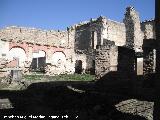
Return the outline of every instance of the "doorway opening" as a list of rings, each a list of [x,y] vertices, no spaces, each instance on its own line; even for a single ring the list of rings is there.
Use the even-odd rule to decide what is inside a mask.
[[[39,52],[35,52],[33,53],[33,57],[31,65],[31,71],[38,72],[45,72],[46,59],[45,52],[43,51],[37,51]]]
[[[75,73],[80,74],[82,73],[82,61],[80,60],[76,60],[75,67]]]

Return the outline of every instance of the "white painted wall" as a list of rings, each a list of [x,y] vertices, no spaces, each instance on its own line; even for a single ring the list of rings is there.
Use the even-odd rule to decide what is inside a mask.
[[[143,75],[143,58],[137,58],[137,75]]]
[[[0,40],[0,58],[5,57],[5,56],[2,56],[2,54],[6,54],[6,56],[6,58],[9,51],[9,42],[3,41]]]
[[[56,52],[52,55],[51,64],[53,65],[52,68],[52,72],[55,74],[65,74],[66,72],[66,57],[64,53],[60,52]]]
[[[103,38],[108,40],[116,42],[114,43],[116,44],[114,45],[121,46],[125,45],[126,39],[126,32],[125,25],[122,23],[116,22],[108,19],[107,22],[106,26],[105,24],[104,27],[104,28],[102,32],[102,36]]]
[[[26,61],[26,56],[25,51],[21,48],[17,48],[19,47],[16,48],[12,48],[9,52],[7,58],[8,58],[10,62],[11,60],[12,62],[13,58],[18,58],[19,60],[19,66],[22,67],[24,66],[24,62]]]
[[[32,57],[35,58],[41,57],[45,57],[45,52],[40,50],[41,51],[35,52],[33,52]]]
[[[59,52],[55,52],[52,56],[52,65],[61,66],[66,64],[66,58],[64,54],[65,53]]]

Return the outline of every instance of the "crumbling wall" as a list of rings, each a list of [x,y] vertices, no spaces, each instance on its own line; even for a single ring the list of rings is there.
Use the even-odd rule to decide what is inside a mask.
[[[66,74],[73,74],[75,71],[75,56],[74,49],[65,49],[64,52],[66,56]]]
[[[104,39],[111,40],[109,41],[114,41],[116,46],[121,46],[125,45],[126,41],[125,42],[126,38],[126,31],[125,24],[123,23],[118,22],[107,19],[106,18],[103,22],[104,27],[103,30],[102,34],[103,38]]]
[[[131,48],[129,49],[133,49],[137,52],[143,51],[142,50],[143,38],[143,34],[141,30],[140,22],[139,13],[136,11],[135,10],[133,7],[127,7],[126,10],[125,16],[124,21],[123,19],[126,29],[126,47]]]
[[[108,73],[112,71],[116,72],[121,76],[123,76],[123,78],[127,78],[133,76],[135,72],[134,70],[135,58],[135,54],[134,50],[128,48],[115,46],[115,44],[113,42],[109,41],[108,42],[106,45],[101,46],[100,45],[96,51],[96,67],[95,65],[96,71],[96,79],[99,79]]]
[[[141,29],[143,32],[143,36],[144,34],[143,39],[155,39],[155,24],[154,20],[149,20],[151,21],[145,21],[141,23]]]
[[[20,27],[12,26],[10,27],[8,27],[4,29],[0,30],[0,39],[6,40],[9,41],[22,42],[26,42],[35,44],[48,45],[55,46],[64,47],[68,46],[68,31],[52,31],[54,30],[46,31],[45,30],[43,31],[39,29],[31,28]]]
[[[154,39],[144,39],[143,44],[143,56],[144,60],[143,64],[144,68],[143,67],[144,75],[152,73],[154,73],[156,68],[156,45],[157,47],[156,40]]]
[[[111,62],[111,57],[110,59],[112,51],[111,48],[114,47],[115,47],[115,43],[110,41],[106,41],[108,42],[104,45],[100,45],[96,47],[98,47],[96,50],[95,66],[95,69],[96,79],[100,79],[102,77],[106,74],[110,72]]]
[[[78,56],[85,56],[85,57],[82,61],[82,65],[85,64],[85,68],[84,66],[83,68],[86,73],[89,73],[94,74],[95,72],[95,50],[97,45],[101,45],[103,41],[102,40],[102,21],[104,18],[100,16],[100,17],[96,19],[92,19],[89,21],[81,23],[77,25],[76,24],[75,45],[75,52],[77,55]],[[77,57],[76,60],[78,60]]]
[[[154,21],[145,21],[140,23],[139,13],[135,11],[133,7],[127,7],[126,10],[125,17],[123,23],[118,22],[107,19],[101,16],[96,19],[90,19],[90,21],[80,23],[67,28],[65,31],[43,30],[31,28],[19,27],[14,26],[5,28],[0,30],[0,58],[4,58],[8,59],[9,58],[8,54],[11,49],[16,47],[24,49],[26,56],[25,60],[23,62],[23,70],[26,74],[29,70],[33,57],[33,53],[41,51],[45,51],[46,62],[46,66],[45,71],[46,69],[47,74],[61,74],[71,73],[71,74],[75,72],[75,66],[76,60],[82,60],[82,66],[83,72],[91,71],[96,69],[96,74],[101,77],[104,74],[109,71],[115,71],[124,69],[130,71],[133,69],[130,64],[125,60],[129,60],[129,62],[133,63],[131,53],[135,54],[130,50],[126,49],[129,53],[125,52],[120,48],[116,46],[124,46],[137,52],[142,53],[142,49],[143,39],[151,39],[155,38],[155,25]],[[57,60],[56,59],[60,56],[52,57],[55,52],[63,52],[65,56],[65,62],[61,67],[53,64],[53,59]],[[151,53],[146,50],[144,61],[150,59]],[[8,65],[12,65],[15,64],[15,61],[9,61]],[[127,58],[121,61],[120,57]],[[145,62],[143,67],[148,67]],[[151,71],[147,69],[149,68],[144,68],[145,71]],[[131,57],[130,60],[125,54]],[[125,66],[129,64],[129,67]],[[122,67],[124,63],[124,68]],[[120,66],[117,65],[120,64]]]
[[[76,25],[75,43],[75,50],[81,50],[96,49],[96,45],[100,45],[101,43],[102,27],[102,19],[104,18],[100,17],[95,20],[91,19],[90,21],[84,22]]]
[[[154,66],[153,68],[154,64],[154,54],[153,49],[145,48],[144,51],[144,61],[143,65],[144,67],[143,72],[144,70],[144,75],[149,74],[154,72],[154,68],[153,70]]]
[[[89,28],[87,27],[84,28],[84,26],[80,28],[78,29],[80,30],[76,30],[75,46],[75,49],[82,50],[88,49],[90,46],[90,38],[91,34]]]
[[[46,69],[46,74],[50,75],[63,74],[73,74],[75,71],[75,62],[76,58],[74,49],[75,33],[75,29],[72,25],[70,28],[67,28],[68,36],[66,39],[67,39],[67,46],[64,48],[62,48],[58,50],[58,48],[53,50],[49,49],[47,51],[47,57],[48,55]],[[52,55],[56,53],[60,53],[61,54],[56,54],[56,56],[54,56]],[[66,37],[65,35],[64,37]],[[61,64],[60,62],[61,60]]]
[[[1,57],[0,58],[5,54],[6,59],[10,60],[7,66],[10,70],[10,68],[15,68],[17,63],[9,58],[13,59],[13,55],[20,55],[15,53],[18,53],[14,51],[12,52],[14,53],[10,54],[13,49],[23,49],[25,52],[25,58],[21,55],[20,59],[24,58],[24,60],[20,63],[21,65],[17,67],[20,67],[24,73],[29,73],[34,55],[34,53],[39,53],[39,51],[43,51],[47,54],[45,54],[46,60],[46,72],[47,72],[53,68],[52,60],[53,53],[58,51],[59,52],[63,52],[65,49],[67,59],[65,65],[56,67],[55,68],[54,74],[69,73],[73,73],[74,70],[73,61],[69,59],[74,58],[74,48],[75,32],[75,28],[73,27],[67,28],[67,30],[65,31],[52,31],[54,30],[47,31],[43,31],[39,29],[29,28],[20,27],[12,26],[13,27],[8,27],[4,29],[0,30],[0,40],[2,41],[0,44],[2,46],[4,46],[0,48],[1,49],[0,53]],[[65,67],[66,63],[70,65],[69,67],[68,65]],[[53,58],[53,59],[57,59],[55,58],[57,57]],[[66,52],[66,51],[70,51],[68,52]]]

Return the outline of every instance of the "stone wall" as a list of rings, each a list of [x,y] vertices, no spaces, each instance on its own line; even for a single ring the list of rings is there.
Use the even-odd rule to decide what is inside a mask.
[[[96,49],[96,45],[100,45],[101,43],[101,38],[102,30],[101,32],[102,24],[102,17],[100,17],[95,20],[91,19],[90,21],[84,22],[76,25],[75,43],[75,50],[81,50]]]
[[[8,27],[4,29],[1,29],[0,32],[0,39],[9,41],[20,42],[26,42],[35,44],[48,45],[52,46],[67,47],[69,44],[68,37],[69,31],[52,31],[54,30],[47,31],[38,29],[30,28],[21,27],[11,26],[12,27]]]
[[[126,29],[126,47],[131,48],[129,49],[133,49],[137,52],[143,51],[142,50],[143,38],[143,34],[141,30],[140,22],[139,13],[136,11],[135,10],[133,7],[127,7],[126,10],[125,16],[124,21],[123,19]]]
[[[103,44],[102,37],[102,26],[103,26],[102,22],[104,18],[100,16],[100,17],[96,19],[92,19],[89,21],[81,23],[76,25],[75,44],[75,50],[76,56],[85,56],[84,60],[83,58],[82,61],[82,65],[85,64],[85,69],[83,66],[84,71],[87,73],[95,74],[95,54],[96,46],[99,45]]]
[[[106,40],[114,41],[116,46],[121,46],[125,45],[126,41],[125,42],[126,38],[126,33],[125,24],[123,23],[118,22],[107,19],[106,18],[103,22],[104,27],[103,28],[103,34],[102,32],[103,39],[108,39]]]
[[[144,60],[143,65],[144,67],[143,72],[144,70],[144,75],[148,74],[153,73],[154,68],[153,70],[154,62],[154,54],[153,49],[145,48],[144,51]]]
[[[102,77],[106,74],[110,72],[111,62],[111,57],[110,59],[112,51],[111,48],[114,47],[115,47],[115,43],[110,41],[108,41],[106,45],[101,45],[97,46],[98,48],[96,50],[96,54],[95,65],[95,69],[96,79],[100,79]]]
[[[122,78],[128,78],[135,74],[135,68],[134,70],[135,60],[135,54],[134,50],[123,47],[121,47],[115,46],[114,42],[108,41],[109,42],[105,45],[101,46],[100,45],[96,51],[96,69],[96,79],[99,79],[108,73],[113,71],[122,76],[124,77]]]
[[[5,58],[0,58],[0,77],[4,77],[7,76],[7,70],[5,69],[8,62]]]
[[[156,45],[157,47],[156,40],[154,39],[144,39],[143,50],[143,56],[144,60],[143,65],[144,67],[143,72],[144,70],[144,75],[152,73],[154,73],[156,68]]]
[[[145,21],[141,23],[141,30],[142,30],[144,35],[144,39],[155,39],[155,24],[154,20],[148,20],[150,21]]]
[[[44,52],[44,56],[42,56],[46,58],[46,66],[45,70],[47,75],[48,73],[51,75],[67,73],[74,73],[74,65],[73,61],[75,54],[74,50],[75,30],[72,26],[65,31],[44,31],[36,29],[17,27],[10,27],[0,30],[0,41],[1,49],[0,53],[1,57],[0,58],[4,58],[8,60],[8,62],[6,65],[6,69],[11,70],[11,69],[15,69],[15,67],[20,67],[20,70],[21,68],[24,74],[29,73],[31,66],[32,61],[35,56],[35,54],[39,55],[41,51]],[[65,65],[61,65],[59,62],[55,62],[58,64],[53,63],[53,59],[57,58],[60,62],[60,56],[58,55],[53,58],[55,52],[63,52],[65,55]],[[16,49],[22,50],[24,54],[23,55],[17,54]],[[18,62],[14,60],[14,58],[18,58]],[[17,62],[18,64],[20,61],[20,65],[17,66]]]
[[[23,67],[21,67],[25,73],[28,73],[31,64],[35,53],[39,54],[42,50],[45,54],[46,66],[45,70],[47,74],[51,75],[60,74],[71,74],[75,72],[75,65],[77,60],[82,61],[82,73],[86,72],[89,73],[94,73],[96,69],[96,74],[101,77],[104,74],[109,71],[115,71],[124,69],[130,71],[134,70],[129,62],[133,64],[134,49],[136,53],[143,53],[142,49],[143,39],[155,39],[155,27],[154,20],[141,22],[140,21],[139,13],[132,7],[127,7],[126,10],[125,17],[122,23],[110,20],[102,16],[101,16],[96,19],[91,19],[87,21],[79,23],[67,28],[67,30],[63,31],[47,30],[43,30],[32,28],[19,27],[13,26],[5,28],[0,30],[0,58],[5,58],[8,62],[7,64],[8,68],[12,68],[17,63],[13,59],[16,55],[16,51],[11,55],[13,49],[20,49],[24,50],[25,54],[22,61]],[[146,51],[144,60],[149,59],[150,54],[144,46],[144,50]],[[144,64],[144,70],[148,72],[147,67],[145,61]],[[138,66],[142,66],[142,62],[138,65]],[[128,58],[125,54],[129,56],[132,58]],[[133,56],[129,54],[133,52]],[[121,57],[126,59],[122,60]],[[60,55],[57,53],[63,53]],[[9,58],[12,56],[12,60]],[[63,56],[63,58],[60,57]]]

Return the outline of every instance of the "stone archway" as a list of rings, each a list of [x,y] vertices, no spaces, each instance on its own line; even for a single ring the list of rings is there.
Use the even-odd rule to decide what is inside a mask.
[[[53,52],[52,59],[51,65],[52,64],[54,68],[54,72],[53,70],[54,74],[64,74],[66,71],[66,57],[64,53],[62,52],[55,52],[54,54]]]
[[[26,59],[26,54],[24,49],[20,47],[15,47],[10,49],[8,54],[8,58],[10,62],[10,67],[24,67],[24,66]]]

